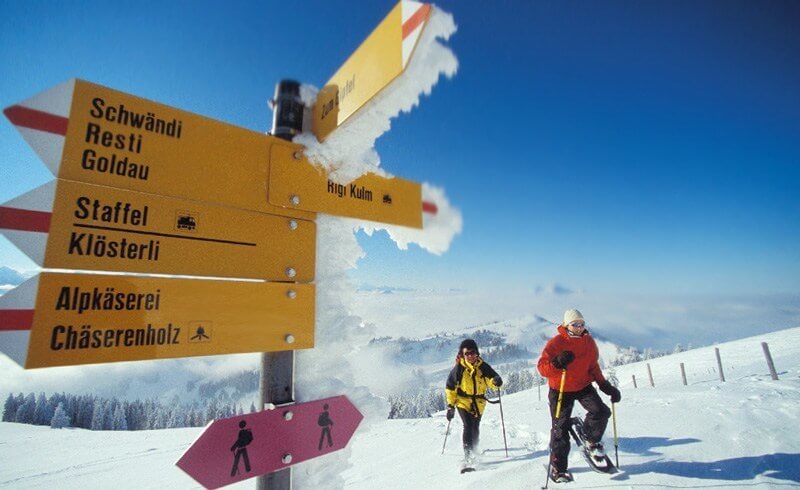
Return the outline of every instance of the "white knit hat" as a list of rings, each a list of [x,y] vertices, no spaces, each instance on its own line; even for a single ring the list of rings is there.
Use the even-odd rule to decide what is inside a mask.
[[[584,318],[582,314],[579,310],[575,309],[570,309],[565,311],[563,325],[566,326],[573,322],[578,321],[583,321],[585,322]]]

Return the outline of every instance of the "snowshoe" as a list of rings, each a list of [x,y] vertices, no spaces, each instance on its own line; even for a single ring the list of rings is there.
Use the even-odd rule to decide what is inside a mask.
[[[589,465],[594,472],[610,474],[618,471],[610,459],[605,453],[602,443],[589,443],[586,441],[585,434],[583,430],[583,423],[580,418],[574,417],[571,420],[570,432],[579,448],[584,459]]]

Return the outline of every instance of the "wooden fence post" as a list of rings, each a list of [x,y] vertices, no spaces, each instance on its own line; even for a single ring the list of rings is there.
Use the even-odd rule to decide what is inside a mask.
[[[715,348],[715,353],[718,366],[719,369],[720,379],[723,382],[725,382],[725,378],[721,361],[720,353],[718,348]]]
[[[637,388],[637,385],[635,375],[632,375],[632,377],[634,388]]]
[[[684,386],[687,386],[687,380],[685,370],[684,363],[680,363],[680,366],[683,383]]]
[[[778,376],[774,366],[773,360],[770,353],[768,345],[766,342],[761,342],[762,348],[767,361],[768,366],[773,380],[779,380]]]
[[[654,382],[652,374],[651,367],[649,363],[647,363],[647,367],[649,379],[651,387],[654,387]]]

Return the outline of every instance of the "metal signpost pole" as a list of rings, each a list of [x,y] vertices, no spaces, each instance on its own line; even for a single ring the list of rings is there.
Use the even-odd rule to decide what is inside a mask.
[[[262,353],[260,371],[259,409],[263,411],[268,404],[281,405],[294,403],[294,366],[295,358],[293,350],[270,353]],[[273,122],[271,132],[274,136],[290,141],[302,130],[303,114],[303,105],[299,95],[299,83],[292,80],[282,80],[276,86],[274,98],[271,103],[273,111]],[[289,490],[291,486],[291,467],[257,477],[257,490]]]

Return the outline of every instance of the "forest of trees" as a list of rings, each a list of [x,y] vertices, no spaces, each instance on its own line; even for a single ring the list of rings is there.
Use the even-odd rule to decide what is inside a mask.
[[[43,392],[38,395],[20,393],[16,395],[9,394],[4,403],[2,421],[48,426],[55,428],[74,427],[95,430],[143,430],[188,427],[201,427],[213,420],[244,414],[242,407],[214,398],[202,405],[196,403],[189,405],[179,403],[177,399],[170,403],[165,404],[155,400],[129,402],[89,395],[54,394],[48,397]],[[251,404],[250,411],[254,411],[255,407]]]
[[[187,386],[190,391],[196,388],[207,402],[186,404],[175,398],[169,403],[153,400],[122,401],[91,395],[53,394],[48,397],[43,393],[9,394],[3,406],[2,421],[48,426],[55,428],[74,427],[95,430],[144,430],[187,427],[203,427],[213,420],[244,414],[244,409],[230,399],[253,390],[259,373],[246,371],[224,382]],[[527,350],[513,344],[502,344],[491,331],[476,331],[475,336],[480,337],[492,352],[492,358],[498,361],[518,360],[505,365],[504,383],[503,394],[509,394],[532,388],[545,382],[518,357],[533,357]],[[431,417],[433,413],[446,409],[443,387],[431,387],[423,369],[414,369],[412,376],[418,386],[426,387],[389,397],[390,407],[388,419]],[[646,349],[642,352],[632,346],[624,349],[606,365],[615,385],[616,378],[613,367],[663,356],[669,353]],[[671,353],[692,349],[678,344]],[[255,411],[255,406],[251,403],[248,413]],[[496,397],[490,392],[490,398]]]

